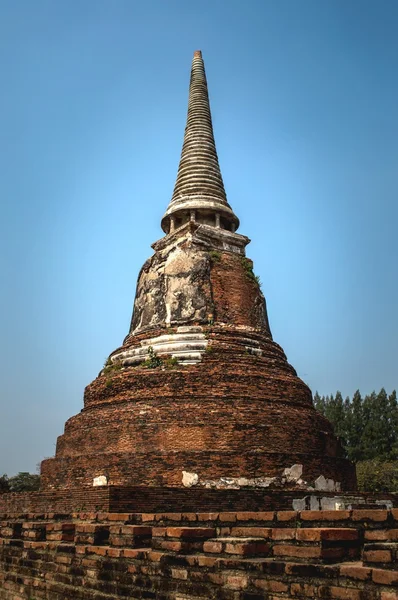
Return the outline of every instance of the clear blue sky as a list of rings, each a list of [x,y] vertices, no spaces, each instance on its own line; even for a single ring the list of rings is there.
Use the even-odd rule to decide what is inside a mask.
[[[183,137],[192,51],[202,49],[206,66],[217,147],[228,198],[241,222],[240,231],[253,240],[247,250],[263,283],[274,339],[283,346],[290,361],[314,392],[351,394],[358,388],[365,394],[385,386],[388,392],[397,387],[398,291],[397,273],[398,105],[398,3],[394,0],[204,0],[195,3],[182,0],[70,0],[3,0],[0,5],[0,70],[2,77],[0,104],[1,357],[0,472],[34,471],[37,461],[54,453],[56,437],[63,432],[64,420],[81,410],[84,387],[97,375],[109,353],[119,345],[128,330],[138,271],[151,252],[150,244],[161,237],[160,219],[172,195]]]

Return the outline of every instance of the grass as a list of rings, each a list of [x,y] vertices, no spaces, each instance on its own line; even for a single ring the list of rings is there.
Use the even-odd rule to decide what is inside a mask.
[[[254,271],[253,270],[253,262],[249,259],[245,257],[242,257],[241,260],[242,265],[245,273],[247,277],[256,283],[260,287],[262,286],[261,281],[259,276],[255,275]]]
[[[215,250],[211,250],[209,253],[210,259],[212,263],[220,262],[221,258],[221,254],[220,252]]]

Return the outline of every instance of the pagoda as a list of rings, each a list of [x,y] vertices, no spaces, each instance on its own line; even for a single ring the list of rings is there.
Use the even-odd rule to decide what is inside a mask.
[[[356,485],[354,467],[345,457],[330,423],[314,409],[310,390],[287,361],[284,351],[273,339],[269,324],[265,299],[245,249],[250,240],[238,232],[239,220],[227,200],[215,146],[205,70],[201,52],[196,51],[193,58],[189,91],[188,113],[181,157],[173,195],[161,222],[164,236],[152,246],[154,253],[144,264],[139,274],[130,329],[121,347],[113,351],[97,378],[85,388],[83,411],[67,420],[63,434],[58,438],[55,457],[43,461],[41,469],[43,490],[99,485],[204,489],[301,489],[354,490]]]

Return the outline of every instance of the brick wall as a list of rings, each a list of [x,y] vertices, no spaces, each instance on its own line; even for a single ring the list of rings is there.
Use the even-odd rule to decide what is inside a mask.
[[[0,512],[15,513],[47,513],[51,512],[64,513],[82,509],[87,510],[96,511],[100,510],[109,511],[110,507],[110,499],[111,489],[107,487],[89,487],[85,488],[79,488],[49,491],[0,494]]]
[[[43,487],[69,487],[92,484],[93,477],[107,474],[112,485],[182,486],[182,470],[198,473],[202,479],[211,480],[223,477],[243,477],[276,476],[295,463],[303,464],[303,478],[311,484],[321,474],[342,483],[343,489],[356,489],[354,466],[344,459],[330,423],[313,409],[309,388],[295,375],[278,346],[269,340],[263,343],[265,356],[259,357],[246,354],[244,343],[245,334],[218,330],[209,332],[209,342],[213,351],[205,354],[201,364],[169,369],[148,369],[138,367],[115,373],[112,377],[101,376],[86,388],[83,411],[67,421],[64,434],[58,438],[56,457],[42,462]]]
[[[154,598],[160,600],[247,600],[299,598],[318,598],[342,600],[398,600],[398,510],[355,510],[349,511],[286,511],[190,513],[85,513],[32,515],[0,514],[0,600],[114,600],[120,598]]]
[[[112,486],[92,487],[61,489],[52,491],[21,493],[0,494],[0,513],[30,513],[34,514],[47,513],[64,513],[80,511],[127,512],[154,512],[176,510],[187,512],[205,511],[248,510],[255,511],[292,509],[294,499],[307,499],[303,507],[309,508],[311,496],[315,503],[324,500],[329,498],[336,501],[336,493],[320,492],[276,491],[245,489],[218,490],[189,488],[125,487]],[[359,506],[374,507],[378,505],[387,506],[398,506],[398,497],[394,494],[353,493],[339,495],[337,499],[346,506]]]

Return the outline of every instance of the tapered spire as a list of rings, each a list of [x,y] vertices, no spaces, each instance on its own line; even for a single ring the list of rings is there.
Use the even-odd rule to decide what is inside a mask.
[[[167,233],[182,225],[189,220],[193,220],[235,231],[240,222],[228,204],[218,160],[214,138],[205,70],[201,51],[195,51],[192,64],[189,92],[188,112],[182,151],[178,172],[173,195],[167,210],[162,220],[162,228]]]

